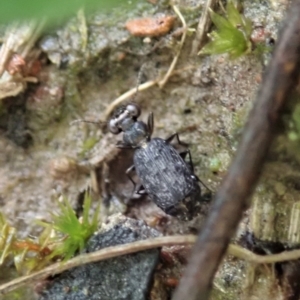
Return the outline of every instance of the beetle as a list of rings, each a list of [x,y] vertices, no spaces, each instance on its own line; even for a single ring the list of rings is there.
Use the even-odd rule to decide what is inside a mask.
[[[153,131],[154,124],[153,113],[149,113],[147,124],[138,120],[141,112],[139,107],[135,104],[131,103],[118,108],[108,123],[109,130],[114,134],[118,134],[123,132],[123,141],[117,143],[117,147],[122,148],[131,148],[135,149],[133,158],[134,164],[125,172],[134,185],[134,193],[143,194],[148,194],[155,204],[163,210],[167,214],[179,217],[185,220],[189,220],[193,217],[201,199],[201,190],[198,177],[194,173],[193,165],[189,149],[179,153],[170,143],[175,137],[180,145],[181,143],[177,132],[165,140],[161,138],[151,138]],[[134,169],[140,180],[140,184],[136,185],[130,174]],[[184,161],[188,155],[189,161]]]

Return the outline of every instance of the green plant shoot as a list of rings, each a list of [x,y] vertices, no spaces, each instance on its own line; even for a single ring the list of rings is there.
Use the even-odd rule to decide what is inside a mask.
[[[4,215],[0,212],[0,267],[8,257],[12,258],[18,273],[27,274],[34,270],[40,269],[47,265],[51,262],[52,258],[58,256],[62,257],[66,260],[73,256],[77,250],[82,251],[88,238],[97,230],[98,226],[100,211],[100,206],[99,204],[91,219],[89,215],[91,204],[91,199],[90,195],[86,193],[83,206],[83,214],[81,220],[78,219],[67,198],[63,198],[63,202],[58,202],[60,212],[52,214],[53,220],[51,224],[39,221],[36,222],[46,228],[37,238],[31,238],[19,239],[15,228],[9,225]],[[57,233],[53,238],[52,234],[54,229]]]
[[[214,12],[210,9],[210,16],[213,23],[216,27],[217,31],[212,31],[208,36],[210,37],[211,41],[203,47],[199,54],[217,54],[228,53],[232,59],[236,58],[251,51],[251,44],[250,37],[252,29],[251,21],[247,18],[239,13],[237,9],[234,5],[232,1],[228,1],[226,9],[227,19]]]
[[[70,204],[67,198],[63,198],[63,202],[58,202],[60,212],[56,214],[52,214],[53,221],[52,228],[56,231],[63,234],[64,237],[60,243],[55,248],[51,255],[52,257],[57,256],[62,256],[66,260],[73,256],[77,250],[82,251],[88,238],[97,230],[98,226],[100,210],[100,206],[99,204],[90,221],[89,214],[91,203],[91,199],[90,195],[86,193],[83,206],[83,215],[81,220],[77,218],[75,213]]]

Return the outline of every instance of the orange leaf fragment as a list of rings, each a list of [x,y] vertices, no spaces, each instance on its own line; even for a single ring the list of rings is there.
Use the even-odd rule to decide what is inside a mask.
[[[126,28],[132,35],[140,37],[149,37],[147,36],[154,37],[161,36],[167,34],[172,28],[175,20],[175,16],[167,15],[169,16],[164,15],[164,16],[134,19],[127,22],[125,25]]]

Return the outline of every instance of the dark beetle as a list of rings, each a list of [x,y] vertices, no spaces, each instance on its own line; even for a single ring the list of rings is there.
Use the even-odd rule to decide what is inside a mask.
[[[158,138],[151,139],[154,122],[152,113],[149,115],[147,124],[137,120],[140,114],[140,109],[134,104],[130,104],[118,108],[109,123],[109,129],[112,133],[117,134],[123,131],[123,142],[118,142],[117,147],[124,148],[134,148],[134,165],[125,172],[136,187],[136,185],[129,173],[135,169],[138,176],[140,178],[141,184],[135,188],[135,192],[140,194],[147,193],[150,197],[165,213],[185,219],[191,219],[193,216],[201,198],[201,190],[198,183],[199,181],[193,170],[193,166],[189,150],[180,153],[169,143],[176,137],[180,144],[179,135],[176,133],[165,140]],[[184,160],[187,154],[189,157],[189,163]]]

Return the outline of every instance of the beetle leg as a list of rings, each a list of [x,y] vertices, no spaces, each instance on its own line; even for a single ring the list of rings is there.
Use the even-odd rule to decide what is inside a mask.
[[[190,168],[193,174],[194,172],[194,167],[190,151],[188,148],[187,150],[186,150],[179,152],[179,154],[185,161],[187,154],[188,156],[188,161],[186,161],[186,162]]]
[[[179,135],[176,131],[175,133],[170,136],[166,139],[164,140],[168,143],[172,143],[171,142],[175,137],[176,139],[178,144],[181,145],[186,146],[188,145],[184,143],[180,140]]]
[[[126,174],[131,182],[132,182],[134,186],[134,190],[136,186],[136,185],[135,181],[133,179],[130,175],[131,172],[135,170],[135,166],[133,165],[126,170]]]
[[[192,159],[191,154],[189,149],[185,150],[184,150],[180,152],[179,151],[179,155],[185,160],[185,159],[188,153],[189,158],[189,162],[187,162],[193,174],[194,172],[194,168]],[[180,145],[188,146],[185,143],[181,142],[180,137],[179,139],[179,134],[176,132],[170,136],[165,140],[167,143],[171,143],[171,141],[175,138],[177,139],[177,143]],[[196,174],[195,176],[197,177]]]
[[[151,137],[153,132],[154,124],[154,120],[153,113],[151,112],[148,117],[147,125],[149,133],[150,138]]]
[[[135,170],[135,166],[133,165],[126,170],[126,174],[131,182],[133,183],[134,187],[133,192],[133,196],[134,194],[138,194],[141,195],[146,194],[143,185],[139,183],[140,184],[136,184],[136,183],[130,175],[131,172]]]
[[[111,198],[112,198],[110,186],[109,173],[109,167],[107,163],[105,162],[103,163],[102,172],[101,190],[102,192],[102,201],[104,206],[106,210],[108,210],[110,203]],[[98,193],[100,192],[98,191],[97,191]]]
[[[179,152],[179,154],[185,161],[185,159],[188,154],[188,161],[186,162],[190,168],[192,172],[199,183],[200,182],[208,191],[212,192],[211,191],[199,178],[194,172],[194,167],[190,151],[188,148],[187,150],[185,150],[181,152]]]
[[[142,184],[139,184],[136,186],[135,193],[139,195],[143,195],[147,194]]]
[[[127,149],[133,149],[134,147],[130,145],[125,144],[120,141],[116,144],[117,149],[118,148]]]

